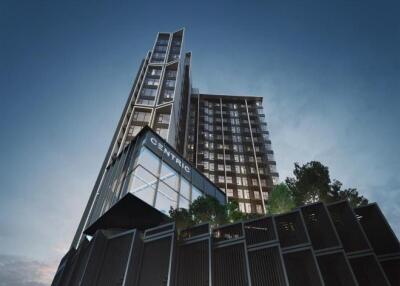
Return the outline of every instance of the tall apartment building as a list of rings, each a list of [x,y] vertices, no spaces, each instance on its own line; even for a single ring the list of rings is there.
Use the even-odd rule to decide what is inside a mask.
[[[265,213],[265,202],[268,198],[268,194],[277,182],[278,176],[276,165],[262,105],[262,97],[214,95],[201,94],[194,90],[191,97],[189,122],[187,158],[213,182],[219,187],[226,192],[228,199],[236,199],[242,212],[253,213]]]
[[[184,29],[171,33],[158,33],[152,48],[143,59],[117,127],[88,201],[73,241],[73,246],[78,245],[84,230],[88,225],[97,200],[101,195],[102,186],[107,169],[113,161],[135,137],[144,126],[149,126],[161,136],[179,153],[184,153],[187,110],[190,97],[190,69],[191,53],[183,53]]]
[[[184,29],[171,33],[158,33],[152,48],[143,59],[121,117],[86,207],[72,245],[78,245],[84,231],[93,219],[102,212],[98,207],[98,198],[104,199],[105,184],[109,183],[105,178],[108,169],[144,126],[149,126],[164,139],[179,154],[186,158],[201,171],[226,194],[228,198],[238,200],[241,211],[251,213],[264,213],[268,193],[276,182],[278,177],[262,105],[262,97],[214,95],[201,94],[191,86],[191,53],[183,53]],[[112,205],[111,200],[104,205]]]

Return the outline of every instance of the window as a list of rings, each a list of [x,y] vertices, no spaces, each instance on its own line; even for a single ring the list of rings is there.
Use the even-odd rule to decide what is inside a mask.
[[[194,186],[192,186],[192,202],[198,198],[203,195],[201,191]]]
[[[134,114],[133,115],[133,119],[136,121],[148,122],[150,121],[151,113],[150,111],[143,111],[135,110]]]
[[[243,198],[243,190],[241,189],[239,189],[237,190],[238,194],[238,198]]]
[[[252,179],[252,185],[254,186],[258,186],[258,182],[257,179]]]
[[[226,182],[231,184],[232,182],[232,177],[228,176],[226,178]]]
[[[180,189],[180,194],[185,197],[185,198],[190,199],[190,189],[191,185],[190,185],[189,181],[188,181],[182,177],[181,176]]]
[[[267,200],[269,196],[268,192],[263,192],[263,196],[264,200]]]
[[[246,168],[243,166],[241,166],[241,172],[242,174],[246,174]]]
[[[160,179],[168,185],[175,190],[178,190],[179,182],[179,174],[173,169],[168,165],[166,163],[162,162],[160,177]]]
[[[248,186],[248,183],[247,178],[242,178],[243,187],[244,186]]]
[[[161,161],[159,157],[157,156],[151,151],[145,147],[142,147],[142,148],[139,155],[134,164],[143,166],[149,171],[156,176],[158,176],[160,163]]]
[[[223,158],[223,154],[218,153],[218,160],[223,160],[224,156]]]
[[[224,165],[220,164],[218,164],[218,170],[220,171],[224,171]]]
[[[210,171],[214,171],[214,163],[209,163],[209,169]]]
[[[242,182],[241,177],[236,177],[236,181],[237,185],[241,186],[242,184]]]
[[[227,189],[226,192],[227,196],[229,197],[233,197],[233,189]]]
[[[258,204],[257,203],[256,208],[257,213],[261,214],[262,212],[263,214],[262,206]]]
[[[169,78],[173,77],[176,77],[177,73],[177,71],[173,70],[168,70],[167,73],[167,77],[171,77]]]
[[[244,203],[240,202],[239,203],[239,207],[240,211],[244,213],[245,211],[245,207]]]
[[[262,187],[266,187],[267,185],[267,181],[264,179],[261,180],[261,185]]]
[[[150,78],[146,79],[145,84],[151,86],[158,86],[159,84],[159,79],[155,79]]]
[[[226,167],[225,165],[225,169],[227,172],[231,172],[231,167],[232,166],[228,165]]]
[[[156,123],[165,124],[169,124],[170,116],[170,114],[160,113],[158,115],[157,113]]]
[[[188,209],[189,209],[190,203],[191,202],[182,196],[179,196],[179,208]]]
[[[250,194],[249,190],[245,189],[244,192],[244,198],[249,199],[250,199]]]
[[[170,208],[176,209],[177,207],[178,194],[171,188],[167,185],[160,181],[158,186],[158,190],[156,198],[155,208],[164,213],[168,215]]]
[[[128,191],[136,196],[150,205],[153,205],[155,190],[157,182],[157,178],[150,173],[142,167],[138,166],[132,173],[130,179],[128,187]]]
[[[224,183],[225,181],[224,176],[218,176],[218,182],[220,183]]]
[[[253,194],[254,194],[254,198],[256,199],[260,199],[260,193],[258,191],[254,191]]]
[[[150,97],[155,97],[157,93],[157,89],[147,88],[143,88],[141,92],[142,97],[143,96]]]
[[[143,127],[144,126],[138,125],[131,125],[128,130],[128,135],[131,136],[136,136]]]
[[[168,133],[168,128],[156,127],[155,132],[165,139],[167,139]]]
[[[161,69],[151,68],[149,68],[148,73],[149,75],[154,76],[160,76],[161,74]]]
[[[167,86],[165,87],[174,88],[175,84],[175,80],[166,80],[165,85]]]
[[[251,174],[255,174],[256,172],[254,167],[250,167],[250,172]]]
[[[246,211],[247,213],[251,213],[252,211],[251,207],[251,203],[246,203]]]
[[[239,174],[240,174],[240,166],[236,165],[235,166],[235,172]]]

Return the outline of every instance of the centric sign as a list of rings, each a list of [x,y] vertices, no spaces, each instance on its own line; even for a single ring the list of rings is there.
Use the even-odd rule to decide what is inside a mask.
[[[191,167],[187,164],[179,157],[172,151],[156,138],[152,136],[149,139],[151,143],[154,146],[165,156],[172,162],[181,168],[187,173],[190,174],[191,171]]]

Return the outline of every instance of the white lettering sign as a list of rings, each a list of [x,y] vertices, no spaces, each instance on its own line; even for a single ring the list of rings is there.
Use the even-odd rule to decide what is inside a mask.
[[[160,142],[155,138],[151,136],[150,141],[154,146],[155,146],[167,157],[177,164],[177,165],[188,173],[190,173],[191,169],[189,165],[185,164],[185,162],[179,158],[178,158],[176,154],[168,149]]]

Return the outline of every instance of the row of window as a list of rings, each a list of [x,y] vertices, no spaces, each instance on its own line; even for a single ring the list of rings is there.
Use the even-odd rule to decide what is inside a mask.
[[[200,132],[204,140],[210,140],[208,141],[215,140],[220,140],[231,141],[235,143],[240,143],[244,141],[251,142],[252,140],[251,136],[232,135],[228,134],[224,134],[224,138],[221,134],[217,134],[205,131]],[[253,136],[253,143],[254,142],[263,142],[267,140],[269,140],[269,134],[267,133],[263,133],[262,136]]]
[[[204,170],[210,171],[212,172],[216,170],[221,171],[223,171],[232,172],[233,169],[236,174],[257,174],[256,169],[255,167],[240,165],[234,165],[232,170],[232,166],[230,165],[216,164],[217,168],[215,168],[215,164],[204,160],[203,165]],[[259,174],[268,174],[268,172],[265,172],[263,168],[258,168],[259,172]],[[270,165],[269,171],[270,170],[274,169],[275,171],[272,172],[276,172],[276,166],[277,165]]]
[[[237,194],[235,196],[234,191],[235,190],[227,188],[229,189],[226,189],[226,195],[229,197],[234,197],[242,199],[251,199],[251,198],[250,194],[253,193],[253,195],[254,199],[261,200],[260,192],[258,191],[251,191],[247,189],[240,189],[240,188],[236,190]]]
[[[241,212],[246,213],[253,213],[251,205],[251,203],[247,203],[239,202],[239,208]],[[261,214],[263,213],[262,206],[260,204],[256,204],[258,205],[255,205],[257,214],[258,213]]]
[[[206,100],[202,100],[201,102],[201,106],[202,105],[209,108],[218,107],[220,107],[221,106],[220,102],[214,102]],[[247,106],[243,103],[240,104],[236,103],[222,103],[222,108],[223,107],[227,107],[235,109],[238,109],[238,107],[243,108],[244,108]],[[254,105],[254,103],[249,103],[248,101],[248,107],[262,107],[262,102],[260,101],[256,101]]]
[[[148,76],[159,78],[161,75],[162,71],[160,67],[149,67],[148,72],[147,71]],[[165,76],[169,78],[176,78],[177,74],[177,70],[167,69]]]

